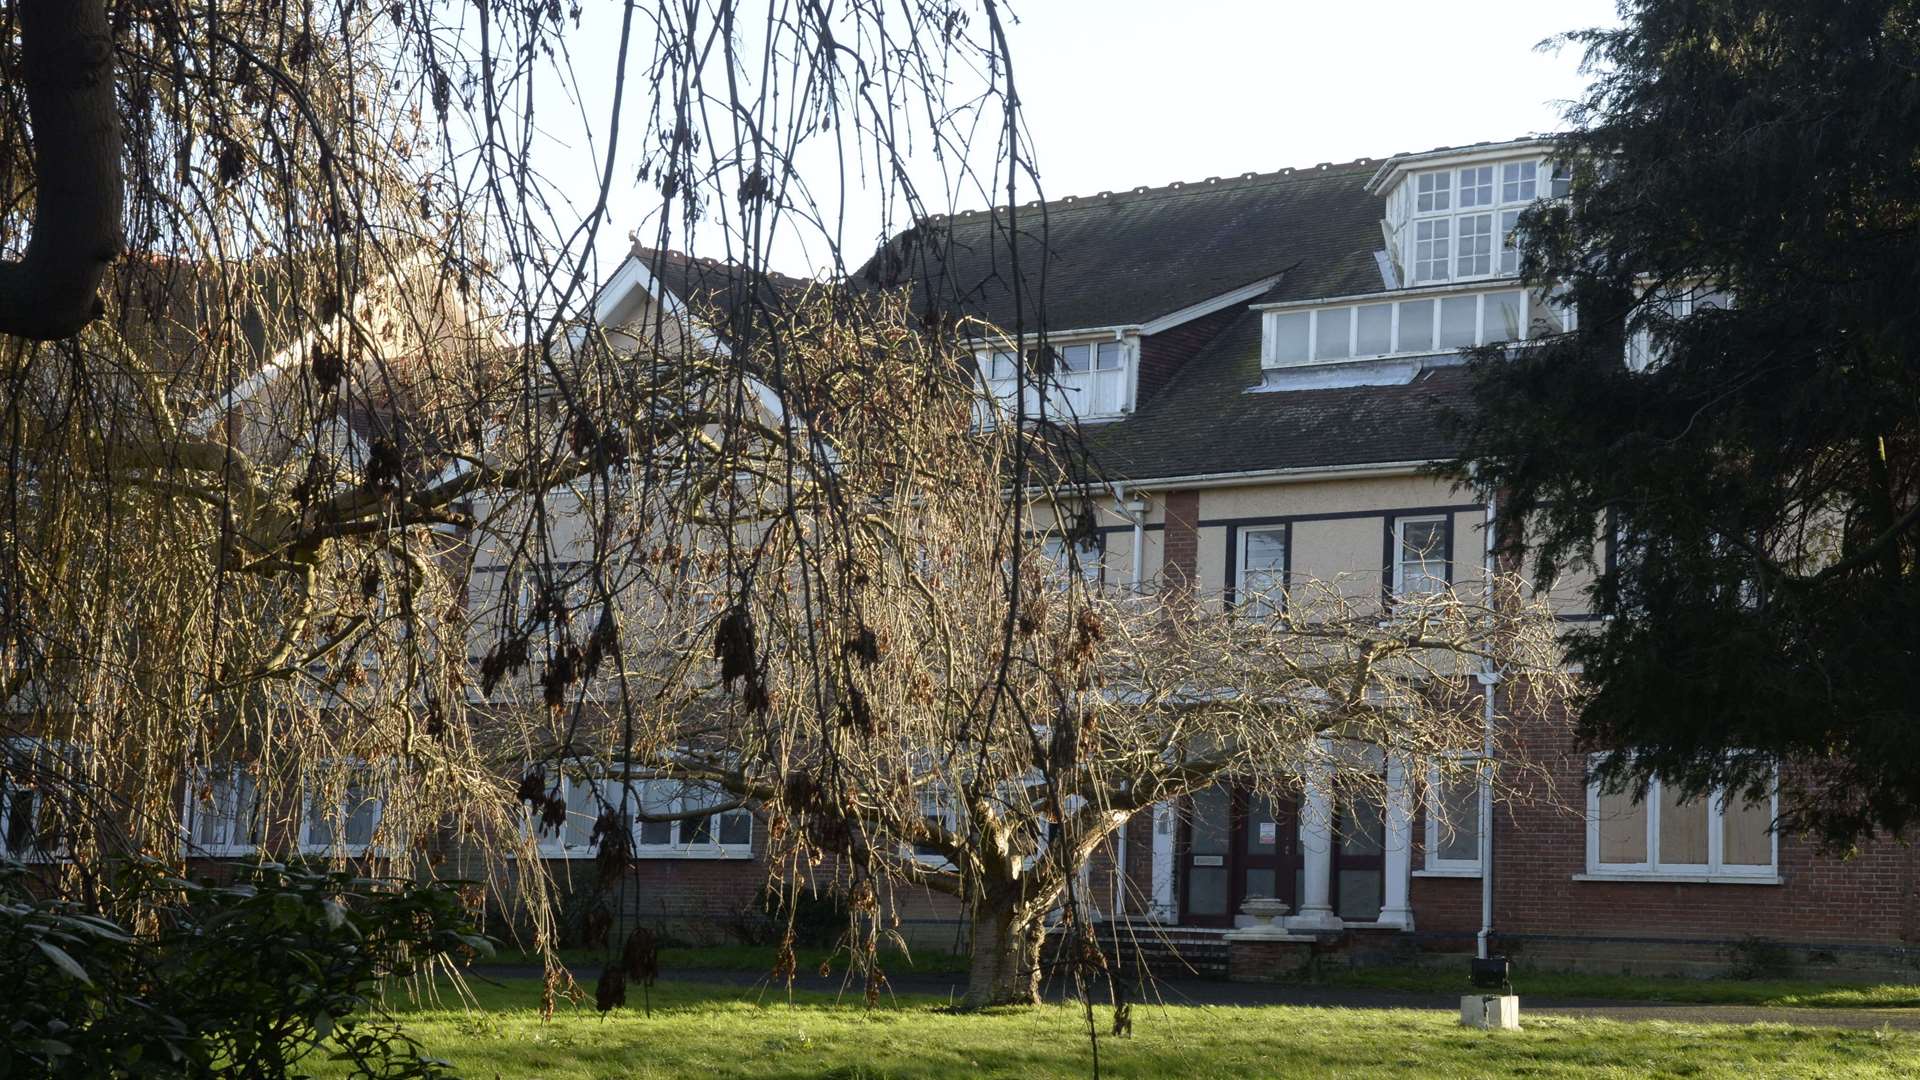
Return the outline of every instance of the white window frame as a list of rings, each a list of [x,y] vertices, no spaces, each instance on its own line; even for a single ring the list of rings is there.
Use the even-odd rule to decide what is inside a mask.
[[[241,857],[254,854],[260,850],[265,831],[265,812],[257,780],[249,768],[237,762],[223,765],[193,767],[188,771],[182,809],[182,852],[187,857],[218,858]],[[204,813],[209,811],[208,803],[199,797],[202,787],[211,787],[217,804],[223,783],[230,789],[236,778],[244,778],[250,793],[250,803],[244,808],[248,821],[223,819],[226,830],[221,841],[202,843],[195,839]],[[250,826],[252,839],[235,840],[231,831]],[[305,833],[304,803],[301,829]]]
[[[1078,335],[1049,338],[1046,346],[1062,357],[1067,349],[1086,348],[1088,367],[1077,372],[1066,369],[1064,359],[1045,375],[1037,371],[1036,356],[1028,356],[1025,377],[1021,379],[1017,361],[1011,374],[996,373],[996,357],[1018,355],[1005,340],[974,351],[984,400],[983,421],[990,420],[995,410],[1013,414],[1019,393],[1027,396],[1027,415],[1037,418],[1039,413],[1038,382],[1048,381],[1046,401],[1049,418],[1061,421],[1111,420],[1133,412],[1139,341],[1136,336],[1106,333],[1095,336]],[[1068,394],[1077,394],[1085,401],[1110,400],[1113,405],[1078,413],[1066,408]],[[1117,367],[1100,368],[1101,352],[1108,347],[1116,348],[1121,362]],[[1028,354],[1038,354],[1038,343],[1026,342],[1020,348]]]
[[[1736,302],[1729,291],[1704,284],[1698,284],[1664,298],[1642,296],[1640,303],[1665,306],[1673,319],[1685,319],[1692,316],[1701,302],[1710,297],[1721,297],[1722,304],[1708,306],[1722,310],[1731,309]],[[1628,369],[1637,373],[1646,371],[1665,359],[1664,350],[1655,348],[1650,327],[1640,326],[1627,336],[1625,362]]]
[[[1266,370],[1450,354],[1466,347],[1478,347],[1497,342],[1516,344],[1526,342],[1534,327],[1536,311],[1556,323],[1559,316],[1529,291],[1508,283],[1493,288],[1424,290],[1378,294],[1374,297],[1357,297],[1342,303],[1267,309],[1263,321],[1261,363]],[[1393,350],[1383,353],[1358,353],[1359,308],[1390,305],[1389,334]],[[1443,304],[1469,298],[1475,303],[1473,342],[1468,346],[1441,343]],[[1305,359],[1282,359],[1277,356],[1277,320],[1289,316],[1307,316],[1308,333]],[[1492,298],[1518,296],[1520,318],[1515,337],[1497,336],[1489,318]],[[1420,319],[1408,320],[1405,315],[1418,305],[1427,305],[1425,344],[1402,347],[1402,327],[1415,334]],[[1337,335],[1345,344],[1339,356],[1320,356],[1320,340]]]
[[[628,813],[635,815],[630,825],[630,846],[635,859],[731,860],[752,858],[756,830],[753,812],[743,806],[707,815],[709,841],[697,843],[688,839],[692,818],[678,818],[665,822],[640,821],[639,813],[679,814],[732,800],[715,786],[713,799],[697,799],[688,792],[700,790],[699,782],[659,778],[625,780],[630,796],[625,805]],[[620,791],[622,781],[610,777],[581,782],[596,787],[600,798],[587,798],[597,820],[602,804],[618,812],[622,806]],[[746,820],[746,841],[729,843],[721,841],[723,818]],[[643,839],[645,825],[666,825],[669,839],[664,842],[648,842]],[[595,849],[589,846],[587,854],[591,855]]]
[[[1769,866],[1725,865],[1723,860],[1726,791],[1717,788],[1703,797],[1708,800],[1707,838],[1708,860],[1706,864],[1665,864],[1659,858],[1660,822],[1662,781],[1658,777],[1651,779],[1644,798],[1637,805],[1645,809],[1646,858],[1643,862],[1628,864],[1599,862],[1601,784],[1590,773],[1605,754],[1593,754],[1588,761],[1589,776],[1586,783],[1586,871],[1575,880],[1634,880],[1720,883],[1779,884],[1779,830],[1769,828]],[[1779,813],[1777,772],[1767,800],[1770,819],[1777,822]]]
[[[8,838],[17,801],[23,796],[30,800],[26,831],[31,839],[39,836],[44,809],[44,795],[37,787],[15,786],[8,777],[0,777],[0,858],[11,858],[26,863],[44,863],[62,861],[69,857],[65,835],[61,836],[57,845],[51,848],[29,847],[21,851],[13,851]],[[62,747],[34,738],[9,739],[9,758],[38,758],[44,753],[60,754]]]
[[[1271,614],[1284,610],[1289,586],[1292,551],[1291,525],[1283,525],[1242,527],[1238,533],[1235,556],[1235,609],[1257,615]],[[1283,553],[1282,564],[1278,571],[1280,578],[1278,595],[1266,594],[1259,598],[1262,606],[1256,610],[1253,606],[1247,583],[1248,566],[1247,559],[1251,536],[1256,533],[1280,533]]]
[[[1486,826],[1482,813],[1487,805],[1487,776],[1478,767],[1480,760],[1479,754],[1459,754],[1453,760],[1475,765],[1475,829],[1473,835],[1474,856],[1470,859],[1450,859],[1439,856],[1442,844],[1440,813],[1436,811],[1439,801],[1438,794],[1447,779],[1438,765],[1429,766],[1426,803],[1424,810],[1423,869],[1417,872],[1422,876],[1445,877],[1479,877],[1482,872],[1481,853],[1483,849],[1482,832]]]
[[[915,793],[920,819],[936,819],[947,832],[958,834],[960,826],[960,816],[958,804],[944,785],[928,784],[919,788]],[[937,852],[922,852],[914,842],[901,843],[901,856],[930,869],[953,869],[954,865],[945,854]]]
[[[361,844],[345,843],[346,824],[353,808],[348,806],[354,784],[350,781],[342,787],[336,815],[329,819],[329,827],[338,829],[341,836],[323,843],[311,842],[309,831],[312,820],[309,815],[313,805],[316,784],[310,780],[302,784],[298,807],[296,848],[301,855],[331,855],[337,851],[350,858],[383,854],[378,841],[381,826],[384,822],[385,798],[376,792],[379,777],[376,769],[361,761],[341,763],[348,769],[364,772],[370,782],[363,786],[363,791],[372,790],[374,794],[363,800],[373,805],[373,817],[368,842]]]
[[[601,809],[600,803],[593,795],[595,781],[565,773],[559,782],[560,795],[566,807],[567,821],[557,830],[548,830],[530,807],[523,804],[524,827],[533,837],[539,856],[543,859],[570,859],[593,858],[598,851],[591,838],[593,825],[597,822]],[[568,827],[575,819],[584,819],[588,838],[584,843],[572,844],[567,842]]]
[[[1414,514],[1394,517],[1392,527],[1393,559],[1391,593],[1396,600],[1410,597],[1405,588],[1405,573],[1408,560],[1405,527],[1410,524],[1434,523],[1440,525],[1442,548],[1440,559],[1442,588],[1416,594],[1424,596],[1443,592],[1452,585],[1453,565],[1449,514]],[[1421,566],[1430,565],[1430,558],[1421,558]]]
[[[1523,209],[1539,199],[1544,175],[1550,190],[1554,164],[1541,158],[1510,159],[1472,162],[1412,174],[1413,196],[1405,204],[1409,209],[1405,255],[1413,283],[1465,282],[1515,277],[1517,270],[1517,258],[1511,271],[1502,266],[1508,238],[1502,228],[1502,211]],[[1491,215],[1493,232],[1486,270],[1476,266],[1482,254],[1477,250],[1470,252],[1462,241],[1465,221]],[[1462,177],[1482,169],[1491,170],[1490,198],[1468,207],[1461,197],[1469,190]],[[1438,236],[1428,238],[1428,258],[1421,257],[1420,225],[1425,222],[1433,232],[1444,225],[1450,251],[1443,263],[1432,257],[1431,246]],[[1531,184],[1523,177],[1514,177],[1514,197],[1508,198],[1508,171],[1529,166],[1533,169]],[[1431,205],[1426,210],[1420,207],[1424,186]],[[1462,265],[1469,259],[1475,263],[1470,268]],[[1471,190],[1481,190],[1481,185],[1474,183]]]
[[[1089,588],[1097,589],[1104,583],[1104,564],[1106,551],[1103,534],[1096,534],[1091,543],[1077,543],[1072,546],[1072,560],[1069,559],[1069,548],[1064,536],[1056,533],[1045,537],[1042,542],[1042,554],[1053,563],[1063,580],[1070,580],[1075,569]]]

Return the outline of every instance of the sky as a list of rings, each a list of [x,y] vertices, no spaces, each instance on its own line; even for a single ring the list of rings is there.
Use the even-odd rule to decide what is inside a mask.
[[[1538,50],[1539,43],[1569,30],[1618,23],[1613,0],[1124,0],[1014,0],[1009,42],[1042,189],[1049,198],[1372,157],[1554,131],[1562,125],[1563,107],[1585,87],[1578,47]],[[600,77],[610,83],[618,4],[593,0],[574,57],[591,110]],[[660,196],[650,186],[616,182],[602,275],[616,267],[629,231],[650,235]],[[848,189],[843,239],[851,261],[880,237],[884,219],[876,190]],[[577,161],[583,142],[547,150],[546,170],[583,203],[591,198],[594,169]],[[788,235],[772,251],[773,268],[795,274],[815,273],[827,259],[823,245]],[[838,163],[823,155],[799,163],[817,189],[831,187]],[[940,165],[924,154],[910,164],[920,186],[937,189]],[[986,202],[976,191],[934,209],[980,209]],[[697,254],[723,255],[703,232],[690,244]]]

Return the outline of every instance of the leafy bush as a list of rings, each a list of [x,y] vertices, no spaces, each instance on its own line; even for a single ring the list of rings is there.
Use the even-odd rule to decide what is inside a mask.
[[[19,864],[0,864],[0,999],[12,999],[0,1012],[0,1077],[65,1077],[99,1076],[283,1078],[315,1052],[345,1064],[349,1076],[397,1079],[451,1075],[446,1064],[430,1059],[386,1017],[374,996],[384,978],[414,974],[433,958],[470,950],[491,953],[452,888],[269,865],[249,867],[230,885],[181,881],[152,864],[132,864],[121,873],[115,901],[157,912],[156,929],[138,934],[68,903],[30,897]]]

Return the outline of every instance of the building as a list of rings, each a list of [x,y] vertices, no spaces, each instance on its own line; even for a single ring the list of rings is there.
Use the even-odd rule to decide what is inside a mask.
[[[990,392],[1077,425],[1104,489],[1094,501],[1099,542],[1080,550],[1078,564],[1107,588],[1187,587],[1225,606],[1288,578],[1369,577],[1386,595],[1474,581],[1487,563],[1487,527],[1499,510],[1427,472],[1455,451],[1444,416],[1469,404],[1460,349],[1561,331],[1572,315],[1518,283],[1513,224],[1528,203],[1562,194],[1569,180],[1542,140],[1526,139],[1085,196],[945,218],[894,241],[868,270],[883,283],[914,283],[927,307],[976,316],[1007,332],[979,348],[980,372]],[[1540,961],[1717,971],[1763,956],[1843,969],[1901,964],[1920,926],[1913,853],[1885,842],[1843,860],[1820,854],[1809,840],[1770,831],[1774,806],[1676,800],[1655,785],[1645,800],[1594,789],[1564,724],[1514,718],[1506,732],[1547,769],[1548,791],[1488,809],[1474,790],[1433,790],[1450,808],[1440,815],[1405,793],[1424,786],[1389,775],[1385,805],[1338,805],[1324,791],[1272,806],[1225,787],[1136,818],[1089,878],[1100,917],[1176,929],[1191,942],[1249,925],[1244,900],[1269,895],[1289,905],[1289,928],[1392,949],[1466,950],[1488,929],[1495,949]],[[634,882],[656,918],[717,918],[759,887],[757,829],[745,844],[687,843],[664,833]],[[723,266],[640,254],[602,304],[608,313],[654,302],[679,311],[703,274],[724,278]],[[1055,374],[1047,395],[1016,383],[1013,351],[1046,347]],[[1555,582],[1553,604],[1571,626],[1585,619],[1582,579]],[[934,903],[908,915],[952,937],[952,913]],[[1491,852],[1491,921],[1482,915],[1488,839]]]

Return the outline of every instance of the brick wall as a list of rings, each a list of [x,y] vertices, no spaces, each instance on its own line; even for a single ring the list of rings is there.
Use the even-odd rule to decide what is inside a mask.
[[[1170,588],[1190,591],[1197,586],[1199,492],[1194,490],[1167,492],[1164,503],[1163,565],[1162,574],[1165,585]]]
[[[1650,882],[1576,881],[1586,868],[1584,752],[1575,746],[1569,723],[1518,723],[1514,737],[1530,758],[1547,767],[1549,780],[1539,797],[1495,807],[1495,929],[1523,947],[1539,950],[1547,939],[1663,939],[1700,942],[1712,950],[1753,936],[1798,944],[1865,947],[1884,952],[1912,943],[1920,906],[1916,893],[1914,852],[1893,842],[1869,843],[1849,860],[1822,854],[1810,840],[1790,833],[1779,836],[1779,885]],[[1448,895],[1447,882],[1425,881],[1416,884],[1416,922],[1421,931],[1458,927],[1460,898]],[[1477,926],[1477,881],[1475,885],[1473,924]]]

